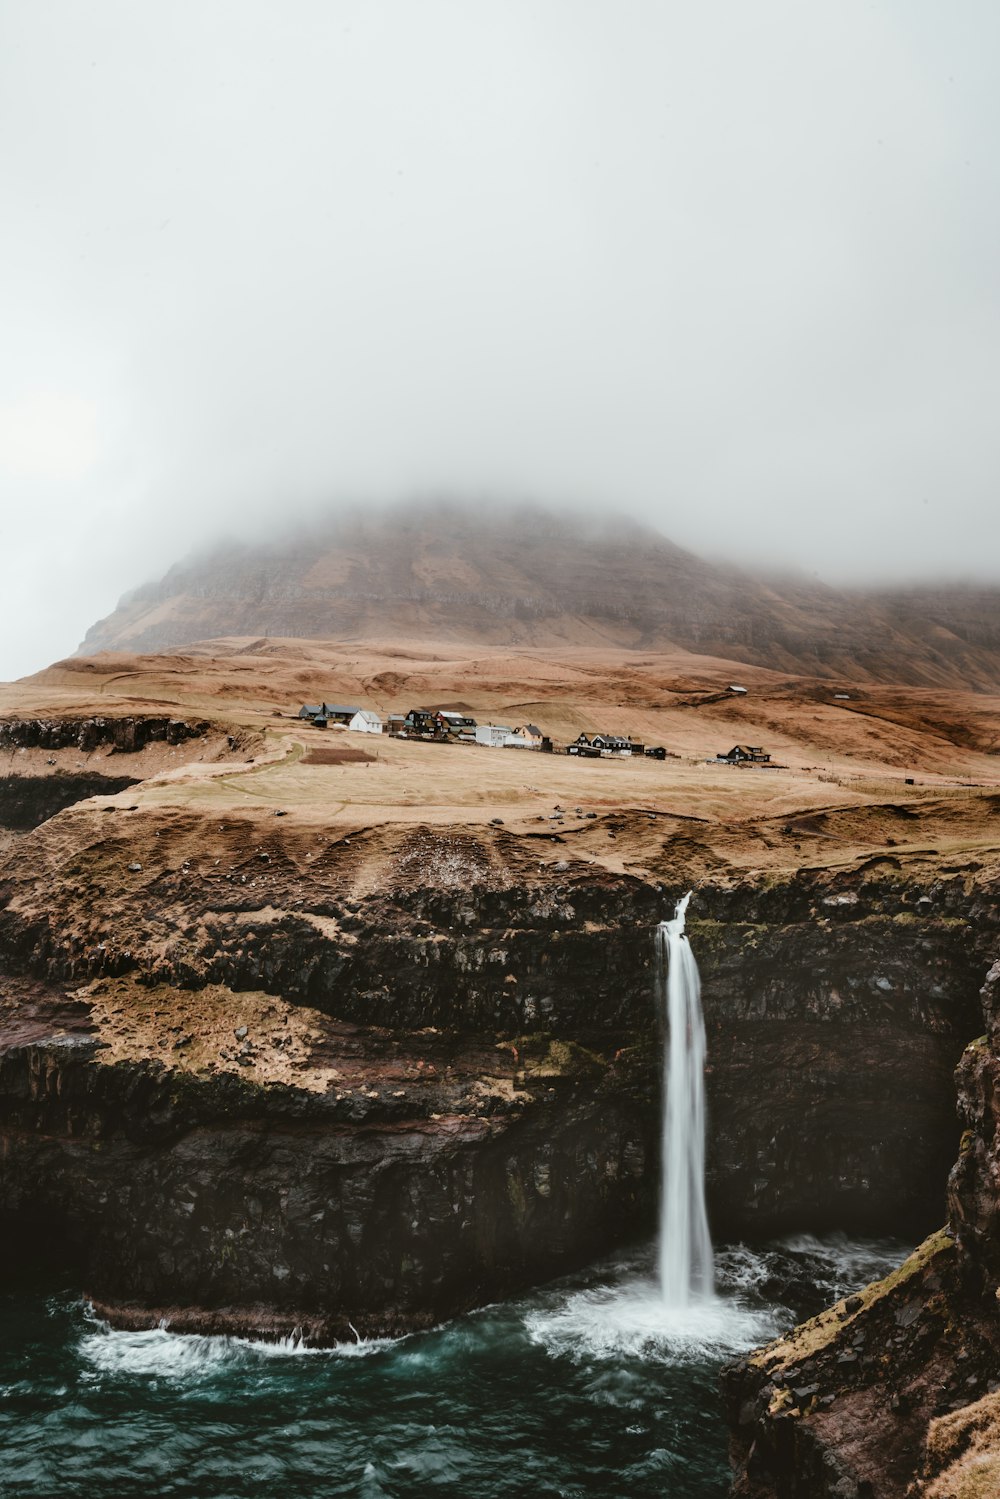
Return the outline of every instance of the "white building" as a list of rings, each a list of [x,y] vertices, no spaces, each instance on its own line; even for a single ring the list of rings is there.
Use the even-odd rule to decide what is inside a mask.
[[[348,723],[347,727],[351,730],[361,732],[381,734],[383,730],[382,721],[378,714],[370,710],[358,709]]]
[[[485,724],[476,726],[475,733],[476,742],[494,748],[503,746],[512,732],[510,727],[491,724]]]

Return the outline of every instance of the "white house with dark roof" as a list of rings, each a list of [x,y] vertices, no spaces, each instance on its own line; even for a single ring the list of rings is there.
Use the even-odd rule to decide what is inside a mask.
[[[383,733],[383,723],[379,715],[372,710],[364,709],[358,709],[347,725],[348,729],[353,731],[379,734]]]

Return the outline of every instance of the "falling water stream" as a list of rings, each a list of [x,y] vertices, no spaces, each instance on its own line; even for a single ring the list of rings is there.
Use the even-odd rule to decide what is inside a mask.
[[[705,1032],[700,1000],[700,982],[697,964],[684,930],[690,891],[677,905],[673,919],[660,924],[656,933],[656,982],[658,1003],[666,1021],[662,1116],[662,1181],[659,1242],[659,1276],[663,1300],[668,1308],[680,1309],[713,1299],[714,1278],[712,1249],[705,1202],[704,1173],[705,1110],[704,1105]]]

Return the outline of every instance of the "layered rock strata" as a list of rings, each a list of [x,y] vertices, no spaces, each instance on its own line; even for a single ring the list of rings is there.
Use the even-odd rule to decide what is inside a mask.
[[[28,834],[9,860],[0,885],[0,952],[7,974],[0,1074],[0,1213],[9,1243],[65,1242],[96,1298],[120,1321],[154,1321],[168,1309],[176,1324],[278,1331],[304,1324],[317,1339],[418,1324],[571,1266],[651,1226],[656,1196],[660,1037],[651,994],[652,930],[680,890],[571,859],[540,862],[538,844],[500,829],[383,827],[333,835],[289,819],[228,814],[217,823],[187,813],[77,807]],[[709,1204],[716,1227],[733,1234],[818,1226],[922,1232],[941,1218],[946,1163],[957,1147],[949,1074],[976,1023],[975,997],[992,939],[992,905],[972,874],[919,890],[882,866],[864,872],[700,888],[688,928],[702,967],[710,1052]]]
[[[732,1367],[725,1377],[738,1493],[748,1499],[892,1499],[920,1495],[928,1499],[980,1499],[1000,1493],[1000,1001],[1000,965],[993,965],[981,994],[987,1034],[968,1045],[956,1073],[962,1133],[959,1156],[949,1179],[947,1227],[926,1241],[901,1270]]]
[[[236,1066],[205,1075],[182,1065],[122,1059],[105,1065],[87,1003],[68,1006],[49,993],[32,997],[37,1038],[7,1048],[0,1069],[4,1113],[3,1240],[30,1250],[56,1237],[75,1262],[96,1302],[120,1325],[152,1325],[165,1316],[178,1328],[290,1335],[296,1328],[319,1343],[422,1326],[603,1249],[639,1222],[648,1149],[640,1110],[607,1061],[567,1045],[461,1046],[436,1034],[373,1036],[310,1012],[304,1038],[301,1017],[267,998],[216,990],[214,1001],[231,1021],[259,1000],[265,1013],[240,1044],[228,1031]],[[286,1048],[292,1049],[294,1082],[259,1083],[253,1075]],[[184,1030],[171,1043],[182,1049],[194,1039]]]

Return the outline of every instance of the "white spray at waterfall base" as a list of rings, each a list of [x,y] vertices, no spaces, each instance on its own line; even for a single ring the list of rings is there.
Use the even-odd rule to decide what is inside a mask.
[[[662,1180],[659,1245],[659,1274],[662,1298],[667,1307],[679,1309],[713,1299],[714,1271],[704,1192],[704,1151],[705,1121],[704,1094],[705,1032],[700,1000],[700,981],[697,965],[684,930],[690,891],[677,905],[673,919],[657,927],[655,972],[657,1004],[666,1021],[663,1090],[662,1137]]]

